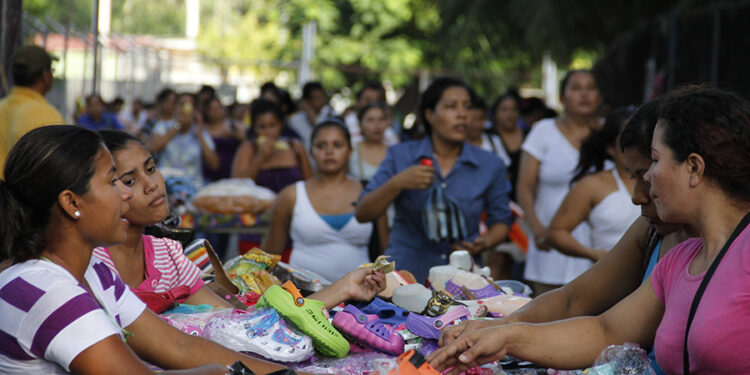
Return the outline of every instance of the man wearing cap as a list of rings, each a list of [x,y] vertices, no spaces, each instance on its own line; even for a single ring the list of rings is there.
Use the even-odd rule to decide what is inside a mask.
[[[58,111],[44,99],[44,95],[53,87],[52,60],[58,59],[50,55],[42,48],[34,45],[20,47],[12,57],[12,74],[15,85],[8,96],[0,101],[0,166],[4,165],[8,153],[16,141],[26,133],[38,127],[56,124],[64,124],[64,119]]]

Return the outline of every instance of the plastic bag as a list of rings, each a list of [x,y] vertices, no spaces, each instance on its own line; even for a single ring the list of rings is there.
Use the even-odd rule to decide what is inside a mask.
[[[331,285],[331,282],[327,280],[323,277],[311,271],[294,266],[295,267],[283,262],[279,262],[277,266],[273,271],[273,275],[277,276],[281,282],[291,281],[304,294],[308,294],[320,291],[325,287]]]
[[[655,375],[655,372],[651,369],[649,360],[646,351],[636,344],[630,343],[626,343],[623,345],[613,345],[606,348],[600,355],[595,362],[593,367],[589,369],[587,373],[593,375]]]
[[[230,315],[234,309],[229,308],[223,309],[200,309],[198,305],[195,309],[191,310],[194,312],[184,313],[170,313],[170,312],[160,315],[161,318],[174,327],[188,334],[203,337],[204,335],[204,329],[209,320],[217,316]],[[187,306],[191,305],[179,305],[179,307],[183,309],[176,311],[191,311]]]
[[[423,214],[423,226],[428,239],[433,242],[440,243],[453,243],[467,239],[468,234],[464,215],[456,201],[445,192],[440,181],[436,181],[429,189],[428,196]]]
[[[252,179],[224,179],[206,185],[199,190],[192,199],[192,205],[201,211],[216,214],[246,213],[257,214],[261,213],[269,209],[276,197],[275,193],[269,189],[256,185]]]

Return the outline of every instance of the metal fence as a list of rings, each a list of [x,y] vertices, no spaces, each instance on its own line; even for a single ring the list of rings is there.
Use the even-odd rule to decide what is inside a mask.
[[[76,101],[92,93],[98,93],[107,101],[121,96],[128,103],[138,97],[150,102],[162,87],[170,85],[170,75],[172,60],[171,52],[156,45],[147,37],[118,35],[114,34],[95,40],[94,35],[70,25],[63,25],[47,17],[40,19],[24,12],[22,18],[24,44],[34,43],[43,47],[60,59],[53,65],[55,72],[55,81],[52,89],[47,95],[47,99],[60,110],[66,120],[72,121],[76,106]],[[94,55],[98,49],[98,53],[96,65]]]

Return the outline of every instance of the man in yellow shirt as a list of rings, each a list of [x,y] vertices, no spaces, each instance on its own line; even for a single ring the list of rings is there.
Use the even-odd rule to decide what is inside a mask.
[[[64,124],[64,119],[58,111],[44,99],[44,95],[52,88],[53,78],[51,62],[56,58],[48,54],[43,48],[36,46],[23,46],[16,51],[12,59],[12,74],[15,85],[8,96],[0,101],[0,166],[4,166],[7,155],[12,147],[19,138],[31,130],[45,125]]]

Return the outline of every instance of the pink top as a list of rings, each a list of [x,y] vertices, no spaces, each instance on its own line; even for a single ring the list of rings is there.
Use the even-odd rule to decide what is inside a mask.
[[[197,292],[204,284],[200,277],[200,269],[184,255],[182,245],[177,241],[166,238],[158,238],[145,234],[142,238],[144,247],[145,279],[137,288],[130,288],[134,291],[141,291],[163,293],[182,285],[189,286],[191,295]],[[103,247],[96,247],[92,254],[99,259],[115,272],[119,276],[108,249]]]
[[[750,226],[736,238],[716,270],[703,295],[690,329],[688,344],[691,374],[750,374],[750,323],[750,238]],[[656,334],[654,346],[657,362],[667,374],[683,374],[683,347],[685,330],[692,301],[705,273],[695,276],[689,274],[688,267],[702,246],[701,238],[692,238],[678,245],[658,262],[652,275],[652,284],[659,300],[665,305],[665,312]]]

